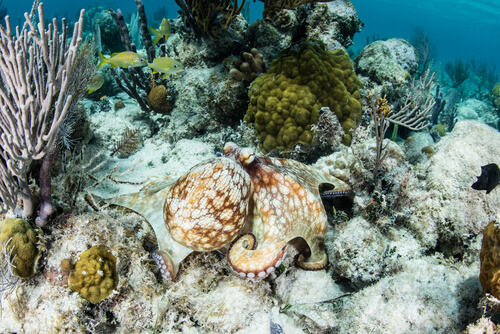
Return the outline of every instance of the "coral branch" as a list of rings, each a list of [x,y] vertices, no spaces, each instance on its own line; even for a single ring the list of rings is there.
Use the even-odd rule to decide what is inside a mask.
[[[79,21],[75,23],[71,42],[67,44],[67,27],[63,19],[62,24],[62,32],[59,33],[55,18],[45,30],[44,23],[43,3],[38,8],[39,22],[36,27],[29,15],[25,13],[26,29],[17,30],[14,37],[9,17],[6,17],[6,28],[0,26],[0,80],[2,84],[0,91],[0,144],[1,148],[0,161],[5,164],[2,172],[9,173],[19,186],[7,190],[1,189],[2,211],[12,208],[13,199],[21,198],[25,216],[30,217],[34,213],[28,182],[27,172],[32,161],[42,159],[56,140],[58,131],[73,101],[70,84],[70,78],[82,39],[82,30],[84,10],[81,11]],[[3,184],[12,187],[12,182]]]
[[[429,68],[420,79],[418,84],[415,84],[415,80],[413,80],[407,92],[406,100],[398,112],[389,115],[386,119],[390,122],[407,128],[414,131],[419,131],[428,127],[429,125],[429,118],[431,118],[430,110],[432,109],[436,102],[431,92],[436,72],[431,73]]]
[[[304,4],[310,3],[323,2],[329,2],[335,0],[259,0],[264,2],[264,8],[263,17],[270,17],[274,15],[278,11],[282,9],[293,9],[298,7]]]
[[[152,88],[149,79],[142,69],[138,68],[129,68],[130,80],[125,74],[124,70],[120,69],[111,69],[116,82],[122,90],[137,101],[141,109],[148,112],[151,111],[146,99],[138,92],[137,87],[145,91],[147,96]],[[155,56],[155,51],[151,41],[151,36],[147,28],[147,24],[144,6],[141,0],[135,0],[141,21],[141,36],[147,52],[148,61],[152,62]],[[109,12],[113,19],[121,37],[121,39],[127,50],[136,52],[136,46],[131,41],[130,35],[122,13],[119,9],[115,13],[111,8]]]
[[[182,12],[185,18],[193,29],[196,35],[200,32],[205,37],[216,37],[220,30],[220,27],[227,29],[235,17],[240,13],[244,6],[246,0],[242,0],[239,6],[237,0],[204,0],[200,1],[194,0],[176,0],[177,4],[182,8]],[[219,24],[214,24],[214,17],[218,14],[222,15],[221,16]]]

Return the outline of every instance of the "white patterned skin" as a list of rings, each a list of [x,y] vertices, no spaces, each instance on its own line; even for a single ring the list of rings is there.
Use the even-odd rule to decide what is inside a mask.
[[[234,159],[241,165],[250,176],[253,190],[250,211],[251,218],[246,229],[252,232],[243,235],[233,243],[227,254],[227,260],[234,271],[241,277],[254,278],[265,277],[279,266],[286,253],[287,244],[291,241],[298,245],[307,246],[301,248],[302,252],[297,261],[297,265],[303,269],[314,270],[323,269],[327,264],[327,256],[324,249],[324,243],[327,227],[327,218],[319,191],[319,184],[328,183],[334,187],[329,193],[338,193],[344,195],[351,194],[351,186],[325,173],[296,161],[257,156],[247,148],[241,148],[233,143],[227,143],[224,149],[224,155]]]
[[[164,220],[174,240],[187,247],[197,251],[210,251],[219,249],[230,243],[238,236],[247,216],[251,189],[251,183],[250,176],[232,159],[221,157],[199,164],[191,169],[174,183],[167,194],[164,207]]]

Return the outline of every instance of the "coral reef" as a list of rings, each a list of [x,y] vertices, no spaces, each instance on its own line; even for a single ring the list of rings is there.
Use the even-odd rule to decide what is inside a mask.
[[[384,96],[390,101],[395,101],[406,95],[406,88],[412,75],[416,73],[418,67],[416,51],[413,46],[403,39],[393,38],[385,41],[376,41],[366,46],[356,58],[353,63],[360,80],[363,84],[365,89],[369,89],[373,95]]]
[[[257,48],[252,48],[250,53],[248,52],[243,52],[241,55],[241,59],[235,60],[233,64],[235,68],[230,70],[230,74],[237,80],[249,82],[252,82],[258,75],[264,71],[264,62],[262,54],[258,52]]]
[[[492,90],[491,95],[491,100],[492,100],[494,105],[496,108],[500,108],[500,83],[497,83]]]
[[[427,199],[416,206],[419,212],[414,217],[411,224],[415,229],[427,234],[426,239],[435,233],[429,234],[430,230],[437,229],[439,233],[439,241],[444,248],[456,246],[467,241],[470,235],[479,235],[482,231],[484,225],[496,216],[496,207],[500,207],[500,193],[494,191],[487,196],[471,188],[481,170],[481,166],[492,162],[491,158],[500,156],[500,147],[486,144],[500,142],[500,134],[494,129],[478,122],[470,121],[462,121],[457,124],[451,133],[434,146],[435,153],[429,161],[427,170],[429,174],[427,178],[428,190]],[[456,209],[464,206],[467,202],[467,211]]]
[[[79,131],[67,138],[81,138],[76,146],[57,149],[48,167],[54,183],[43,188],[52,198],[54,213],[47,218],[50,227],[37,244],[43,251],[34,275],[28,278],[9,277],[11,255],[8,242],[3,242],[0,271],[1,333],[278,333],[470,333],[497,330],[500,301],[481,287],[479,268],[494,262],[480,260],[482,231],[489,222],[500,221],[500,194],[496,175],[490,187],[474,186],[479,174],[486,175],[486,167],[499,165],[500,142],[491,95],[486,97],[486,86],[474,75],[456,90],[444,82],[431,90],[444,77],[424,70],[416,75],[426,80],[410,80],[416,69],[415,50],[401,39],[379,41],[368,45],[356,61],[360,81],[355,78],[345,52],[362,24],[349,0],[309,4],[290,9],[270,10],[268,16],[249,25],[244,15],[235,15],[227,25],[222,10],[212,12],[207,29],[217,38],[203,38],[185,2],[203,9],[200,2],[181,0],[183,13],[170,20],[171,36],[152,47],[151,38],[142,41],[144,6],[137,0],[139,15],[116,12],[120,36],[144,59],[167,56],[179,60],[185,66],[182,72],[162,80],[157,74],[116,72],[123,87],[136,85],[136,97],[119,90],[110,70],[103,71],[104,85],[71,111]],[[309,112],[309,143],[266,151],[256,132],[257,113],[274,111],[275,118],[259,126],[288,121],[283,116],[285,96],[290,106]],[[90,9],[86,24],[96,17],[92,33],[103,38],[101,46],[112,47],[110,17],[100,8]],[[86,279],[94,286],[90,301],[71,289]],[[35,163],[29,170],[29,187],[36,201],[40,190],[35,181],[40,165]],[[243,121],[246,110],[256,101],[254,125]],[[159,91],[154,113],[152,98],[139,84]],[[229,4],[228,11],[238,10],[244,1],[220,2]],[[435,97],[436,103],[432,131],[427,124]],[[155,26],[168,15],[160,8],[155,14]],[[125,202],[144,216],[125,208],[107,204]],[[302,0],[266,2],[284,7]],[[175,99],[165,114],[158,112],[168,99]],[[305,122],[306,116],[295,110],[293,122]],[[260,74],[262,64],[272,64],[273,70]],[[388,140],[393,124],[399,124],[399,130]],[[359,112],[345,107],[349,97]],[[114,270],[99,269],[107,261]],[[329,74],[340,82],[333,88]],[[343,107],[330,101],[339,96]],[[100,250],[108,260],[97,260]],[[471,69],[479,77],[479,65]]]
[[[31,277],[35,274],[37,262],[41,255],[40,243],[40,239],[43,233],[40,229],[35,229],[26,221],[22,219],[7,218],[0,222],[1,231],[0,232],[0,244],[6,244],[8,248],[12,248],[11,254],[12,258],[11,260],[13,267],[13,273],[17,276],[23,278],[27,278]]]
[[[97,48],[101,51],[111,54],[112,53],[124,51],[125,47],[121,41],[119,33],[116,28],[112,18],[108,10],[105,10],[101,6],[99,11],[99,8],[93,8],[85,12],[84,25],[91,26],[93,35]]]
[[[84,298],[93,303],[97,303],[107,298],[117,286],[118,282],[118,277],[116,269],[116,258],[105,246],[94,246],[79,255],[79,260],[76,262],[74,271],[69,275],[69,288],[79,293]]]
[[[183,10],[184,4],[188,7],[182,12],[184,17],[192,16],[203,36],[217,38],[221,28],[226,29],[230,26],[231,22],[236,18],[243,8],[246,0],[242,0],[240,4],[236,1],[225,0],[221,1],[217,0],[206,0],[200,1],[188,0],[182,1],[176,0],[177,3]],[[214,15],[218,15],[222,16],[218,20],[218,24],[215,24],[213,19]]]
[[[283,53],[278,59],[274,60],[267,72],[259,76],[252,84],[249,91],[250,103],[244,120],[249,123],[254,123],[261,145],[261,150],[266,153],[277,147],[284,151],[290,149],[298,143],[306,145],[311,144],[313,139],[312,127],[317,121],[319,117],[319,109],[323,106],[327,106],[337,115],[346,135],[344,141],[349,144],[351,139],[349,130],[354,126],[354,121],[356,117],[360,118],[361,106],[361,101],[359,93],[360,84],[353,70],[348,56],[340,49],[332,52],[326,51],[322,43],[313,41],[301,41]]]
[[[431,258],[426,260],[416,259],[407,261],[402,272],[384,278],[376,284],[366,288],[347,301],[343,308],[345,317],[335,329],[339,332],[350,332],[359,333],[371,331],[376,321],[378,333],[388,333],[422,332],[431,328],[437,332],[448,331],[459,332],[473,314],[477,316],[478,312],[472,311],[475,306],[467,306],[455,302],[456,296],[471,296],[478,293],[479,288],[477,280],[471,279],[477,275],[476,269],[461,265],[454,268],[448,266],[437,258]],[[388,315],[392,310],[399,310],[394,314]]]
[[[86,89],[88,82],[85,77],[91,47],[82,43],[84,9],[80,11],[79,20],[75,23],[72,38],[68,43],[68,27],[63,19],[61,33],[52,27],[57,24],[56,18],[45,30],[43,3],[34,2],[32,17],[25,15],[26,20],[23,28],[18,27],[14,35],[8,16],[6,20],[6,28],[0,25],[0,47],[2,55],[0,66],[0,80],[2,84],[0,98],[0,126],[2,133],[0,140],[0,173],[2,181],[0,185],[0,212],[4,213],[9,210],[14,210],[21,203],[24,217],[32,217],[35,212],[28,174],[31,163],[35,160],[45,159],[46,165],[50,165],[61,126],[70,109]],[[42,206],[40,210],[40,225],[44,225],[48,216],[53,212],[50,203],[50,174],[43,171],[40,175],[42,185],[47,186],[42,192]],[[33,14],[38,7],[38,21],[42,23],[35,26]],[[44,62],[45,66],[33,67],[36,61]],[[81,45],[83,52],[78,52]]]
[[[289,22],[288,25],[284,31],[280,31],[281,22],[277,23],[274,21],[269,22],[262,20],[258,20],[252,23],[248,28],[246,32],[246,37],[248,40],[249,44],[256,48],[262,53],[266,64],[270,64],[278,55],[282,51],[288,48],[291,44],[296,34],[295,31],[299,26],[298,20],[294,11],[285,11]]]
[[[347,48],[353,44],[353,35],[361,30],[363,24],[357,15],[354,7],[349,0],[337,0],[332,2],[315,4],[311,13],[307,15],[306,20],[306,38],[320,40],[324,43],[327,50],[334,50],[342,47],[347,53]]]
[[[283,50],[289,47],[293,42],[303,38],[314,39],[322,41],[325,45],[326,49],[332,51],[341,47],[347,54],[347,47],[352,44],[352,35],[361,29],[362,24],[349,0],[337,0],[337,1],[317,4],[315,3],[299,7],[295,10],[290,10],[284,9],[277,11],[272,15],[263,20],[257,20],[250,25],[246,34],[249,44],[256,48],[263,54],[265,61],[269,64]]]
[[[319,0],[261,0],[264,4],[264,8],[263,17],[271,17],[277,12],[284,9],[293,9],[305,4],[311,3],[320,2]],[[325,2],[332,1],[334,0],[328,0]]]
[[[147,96],[147,100],[148,104],[152,109],[154,111],[161,114],[166,114],[170,112],[173,108],[174,100],[173,94],[169,93],[163,84],[153,87]]]

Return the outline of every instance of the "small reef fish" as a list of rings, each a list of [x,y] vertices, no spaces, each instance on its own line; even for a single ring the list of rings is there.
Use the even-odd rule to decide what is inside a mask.
[[[89,88],[88,93],[89,94],[101,88],[105,80],[104,76],[100,73],[96,73],[92,79],[91,80],[88,87]]]
[[[486,190],[486,194],[489,194],[494,188],[500,184],[500,168],[494,163],[492,163],[481,167],[481,175],[477,177],[477,181],[471,187],[476,190]]]
[[[104,64],[109,63],[111,64],[111,68],[116,67],[122,67],[124,68],[145,66],[147,63],[145,59],[138,54],[134,52],[128,51],[117,53],[113,53],[110,58],[105,58],[101,52],[99,52],[100,61],[98,67],[101,68]]]
[[[153,44],[153,46],[157,44],[159,40],[163,37],[167,40],[171,33],[171,29],[170,24],[166,18],[163,18],[159,30],[149,27],[150,30],[154,37]]]
[[[164,74],[162,78],[163,79],[167,78],[170,74],[175,73],[183,69],[183,65],[179,62],[173,59],[166,57],[158,57],[160,58],[155,58],[152,63],[148,63],[147,67],[153,69],[153,73],[162,73]]]

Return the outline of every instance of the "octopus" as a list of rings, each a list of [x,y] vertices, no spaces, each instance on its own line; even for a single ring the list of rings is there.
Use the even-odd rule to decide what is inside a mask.
[[[128,208],[143,216],[153,228],[158,242],[158,250],[152,254],[165,280],[175,280],[180,264],[193,251],[204,252],[218,250],[224,252],[229,265],[236,274],[243,278],[265,278],[280,266],[291,244],[301,252],[296,261],[298,267],[308,270],[317,270],[325,268],[328,262],[325,250],[325,237],[328,223],[321,197],[331,198],[350,195],[353,191],[350,185],[322,171],[293,160],[274,158],[256,155],[252,148],[242,148],[233,143],[226,143],[222,153],[214,158],[197,164],[177,179],[165,179],[151,183],[136,193],[122,195],[109,200],[112,204]]]

